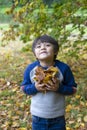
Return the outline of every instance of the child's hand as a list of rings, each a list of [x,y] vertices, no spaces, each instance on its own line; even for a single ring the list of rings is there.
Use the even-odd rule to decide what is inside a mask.
[[[75,87],[73,87],[73,93],[74,95],[77,91],[77,88]]]
[[[35,85],[36,89],[41,92],[45,92],[46,91],[46,87],[43,83],[41,84],[40,82],[36,82]]]
[[[47,83],[46,86],[46,90],[53,91],[57,91],[59,87],[59,84],[60,82],[58,78],[54,78],[53,77],[52,82]]]

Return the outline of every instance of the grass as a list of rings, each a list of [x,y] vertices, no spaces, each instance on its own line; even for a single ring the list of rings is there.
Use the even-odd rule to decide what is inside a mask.
[[[11,53],[12,52],[8,52],[4,54],[3,55],[0,60],[1,63],[0,68],[0,78],[4,78],[10,80],[17,81],[18,83],[22,80],[23,72],[25,68],[30,62],[34,60],[34,58],[32,54],[33,53],[28,52],[28,53],[23,52],[19,52],[16,57],[15,54]]]
[[[9,91],[8,93],[8,90],[4,90],[0,95],[0,99],[1,99],[5,98],[10,95],[13,95],[13,93]]]
[[[31,50],[28,50],[28,52],[26,52],[27,48],[29,48],[27,45],[25,49],[24,47],[20,53],[19,51],[17,56],[12,54],[13,53],[8,52],[2,55],[1,54],[0,63],[0,105],[0,125],[1,129],[0,130],[7,129],[13,129],[18,130],[19,128],[21,129],[23,128],[31,130],[31,124],[29,124],[29,117],[31,120],[31,116],[29,112],[29,106],[31,101],[29,96],[27,96],[20,92],[20,84],[22,80],[24,70],[28,64],[35,60],[34,56],[32,55]],[[71,106],[70,110],[67,106],[68,113],[67,111],[66,117],[67,115],[67,122],[69,130],[81,130],[79,124],[81,125],[81,124],[85,127],[84,125],[86,124],[83,119],[86,114],[87,103],[85,102],[87,101],[84,96],[84,90],[86,87],[85,85],[81,84],[79,86],[78,84],[78,89],[77,96],[69,97],[66,98],[67,102],[67,104],[71,105]],[[86,62],[85,60],[81,69],[81,65],[80,64],[78,68],[77,60],[76,63],[76,68],[74,68],[78,74],[77,80],[80,84],[82,79],[83,82],[83,76],[82,70],[85,74],[86,71],[86,68],[83,67],[86,66]],[[7,24],[2,24],[0,25],[0,29],[4,29],[2,30],[8,29],[8,24],[6,23]],[[4,6],[1,10],[1,13],[4,13]],[[79,115],[81,119],[81,122],[79,122]],[[74,121],[74,123],[70,123],[72,122],[73,119]],[[86,130],[87,129],[82,128],[82,129]],[[80,68],[80,71],[77,69]],[[86,78],[86,73],[85,76]],[[82,77],[80,77],[81,76],[82,74]],[[9,81],[9,85],[8,83]],[[70,119],[71,117],[71,121]],[[70,61],[69,62],[70,64]]]
[[[0,90],[0,101],[1,107],[0,105],[0,110],[2,113],[0,116],[1,120],[0,121],[1,126],[1,130],[5,129],[6,126],[8,130],[9,129],[13,129],[14,128],[16,130],[24,128],[27,129],[31,130],[31,116],[29,110],[29,106],[31,102],[31,100],[29,96],[27,96],[20,91],[20,84],[23,77],[23,73],[26,66],[34,60],[34,58],[31,52],[23,52],[23,49],[21,53],[20,51],[17,56],[11,54],[10,52],[9,56],[7,53],[3,54],[3,57],[0,62],[1,63],[0,68],[0,69],[2,73],[0,73],[0,79],[2,79],[0,82],[1,83]],[[78,91],[77,95],[68,97],[66,99],[67,103],[67,110],[66,114],[67,124],[67,130],[70,128],[69,130],[81,130],[80,128],[84,126],[85,127],[84,116],[85,118],[86,112],[86,100],[83,95],[82,92],[84,88],[82,88],[82,84],[78,86]],[[81,121],[80,123],[78,122],[81,117]],[[82,124],[83,126],[79,126]]]

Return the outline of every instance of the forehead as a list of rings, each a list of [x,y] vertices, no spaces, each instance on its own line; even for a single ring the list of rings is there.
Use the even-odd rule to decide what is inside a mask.
[[[45,44],[53,44],[47,41],[44,41],[38,40],[35,45],[36,47],[36,45]]]

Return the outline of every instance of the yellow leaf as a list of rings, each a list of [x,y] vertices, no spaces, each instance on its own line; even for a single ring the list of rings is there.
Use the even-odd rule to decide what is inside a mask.
[[[51,75],[49,74],[48,73],[46,77],[44,77],[44,83],[46,83],[51,79]]]
[[[79,116],[77,119],[77,122],[81,122],[82,120],[81,116],[80,118]]]
[[[2,111],[0,114],[0,115],[4,117],[8,114],[6,112]]]
[[[19,118],[19,116],[14,116],[13,115],[12,120],[18,120]]]
[[[58,68],[52,66],[50,67],[46,70],[45,70],[41,67],[38,66],[36,69],[35,75],[36,75],[34,78],[35,81],[38,81],[42,83],[48,83],[49,79],[51,82],[52,78],[56,78],[56,74],[58,73]]]
[[[80,100],[80,105],[83,106],[85,106],[85,102],[81,101]]]
[[[15,1],[15,6],[19,5],[18,4],[18,0]]]
[[[83,117],[84,122],[87,122],[87,115],[85,117],[84,115],[84,119]]]
[[[2,123],[1,128],[5,129],[7,126],[8,125],[3,124]]]
[[[83,53],[82,58],[87,59],[87,53],[85,54],[84,55]]]
[[[14,120],[12,127],[19,127],[19,123],[15,121]]]
[[[84,127],[86,125],[83,123],[81,123],[81,126]]]
[[[71,104],[70,106],[69,104],[66,108],[66,112],[70,112],[70,111],[72,108]]]
[[[15,92],[19,89],[16,87],[11,90],[14,92]]]
[[[22,113],[22,111],[17,110],[16,113],[17,115],[21,115]]]
[[[73,127],[76,129],[79,128],[80,124],[81,123],[75,123],[77,124]]]
[[[73,124],[75,121],[76,120],[67,121],[70,123],[68,124]]]
[[[16,129],[19,130],[28,130],[25,128],[18,128],[20,129]]]
[[[80,95],[76,95],[75,98],[78,99],[80,98]]]
[[[66,130],[73,130],[69,127],[66,127]]]

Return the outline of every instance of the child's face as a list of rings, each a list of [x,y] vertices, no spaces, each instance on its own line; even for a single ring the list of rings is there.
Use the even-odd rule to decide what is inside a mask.
[[[55,55],[54,51],[54,47],[51,43],[47,43],[45,42],[43,43],[38,43],[35,48],[34,51],[36,57],[40,62],[42,60],[47,61],[52,60],[50,61],[54,60],[54,55]]]

